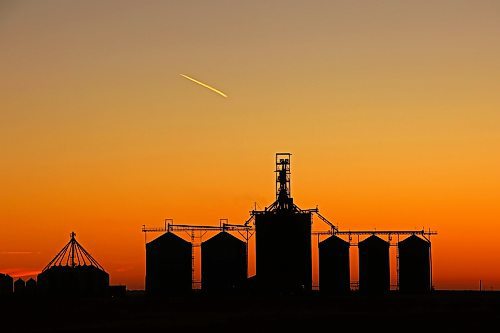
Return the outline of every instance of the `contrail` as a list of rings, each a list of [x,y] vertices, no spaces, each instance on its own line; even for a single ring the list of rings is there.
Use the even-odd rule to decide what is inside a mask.
[[[183,77],[204,87],[205,87],[222,96],[226,98],[228,97],[226,94],[219,90],[206,84],[184,74],[179,74]]]
[[[35,254],[35,252],[27,251],[0,251],[0,254],[3,255],[22,255],[31,254]]]

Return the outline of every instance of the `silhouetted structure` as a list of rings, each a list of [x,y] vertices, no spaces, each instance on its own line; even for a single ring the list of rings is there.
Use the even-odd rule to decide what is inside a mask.
[[[24,295],[26,290],[26,284],[24,280],[20,278],[18,278],[14,283],[14,294],[17,295]]]
[[[201,244],[201,258],[202,290],[210,292],[214,291],[221,292],[227,292],[239,289],[245,284],[247,277],[247,244],[226,232],[221,232]]]
[[[312,286],[311,228],[311,213],[277,212],[267,212],[255,216],[256,240],[256,273],[258,285],[265,290],[273,290],[291,292],[310,291]]]
[[[109,276],[99,264],[75,239],[76,234],[71,232],[71,239],[46,267],[42,271],[38,276],[38,283],[37,290],[44,294],[66,296],[103,296],[107,294],[109,285]]]
[[[202,290],[229,290],[243,284],[247,292],[255,292],[291,294],[312,290],[312,269],[311,236],[327,235],[331,237],[319,243],[319,285],[322,292],[337,294],[350,292],[350,242],[353,236],[371,236],[359,243],[359,282],[361,291],[367,293],[382,293],[390,290],[389,249],[390,244],[375,235],[386,235],[391,242],[393,236],[414,235],[419,235],[429,240],[436,231],[414,230],[371,230],[343,231],[318,212],[318,207],[311,209],[302,209],[295,205],[291,195],[290,178],[290,153],[276,153],[276,200],[263,210],[252,209],[250,218],[242,225],[230,224],[222,218],[220,226],[174,224],[172,219],[166,219],[164,227],[148,228],[143,224],[142,232],[166,232],[166,234],[147,244],[146,273],[146,290],[150,293],[160,293],[171,294],[191,290],[194,255],[191,244],[172,234],[172,232],[185,232],[189,234],[193,243],[199,244],[194,239],[201,239],[207,232],[222,231],[221,234],[202,244]],[[254,236],[256,240],[256,274],[241,284],[239,276],[246,276],[246,258],[242,255],[241,260],[229,259],[231,245],[224,245],[223,239],[232,237],[226,231],[235,231],[248,242]],[[312,232],[312,219],[313,213],[331,229]],[[220,239],[221,245],[214,246],[216,254],[210,254],[208,243]],[[349,236],[349,243],[342,240],[339,236]],[[424,271],[426,263],[418,264]],[[241,250],[234,253],[246,252],[241,245]],[[421,283],[424,278],[417,278]],[[402,279],[404,285],[405,279],[404,275]]]
[[[169,295],[190,293],[192,286],[192,244],[179,237],[171,232],[167,232],[146,245],[146,291],[151,294],[162,295]]]
[[[399,291],[407,293],[422,293],[431,291],[430,273],[430,243],[427,241],[415,235],[413,235],[398,243],[399,259]]]
[[[386,292],[390,290],[389,250],[389,243],[374,235],[373,235],[358,243],[359,251],[359,284],[360,292],[372,294]]]
[[[126,286],[124,285],[110,285],[109,290],[109,295],[112,297],[125,297],[126,295]]]
[[[13,279],[10,275],[6,274],[0,273],[0,296],[11,295],[13,292]]]
[[[36,295],[37,291],[37,281],[32,278],[31,278],[26,281],[26,286],[25,290],[26,294],[31,296]]]
[[[319,288],[322,293],[343,294],[350,292],[350,260],[349,256],[350,244],[337,236],[333,235],[319,243]]]
[[[312,287],[311,225],[312,221],[312,214],[308,211],[303,211],[293,203],[290,190],[290,153],[277,153],[276,158],[276,201],[263,211],[254,211],[256,236],[256,277],[259,288],[269,291],[273,290],[283,292],[293,292],[310,291]]]

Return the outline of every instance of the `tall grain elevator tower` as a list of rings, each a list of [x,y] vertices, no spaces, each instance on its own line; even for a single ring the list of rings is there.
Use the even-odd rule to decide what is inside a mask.
[[[290,293],[310,291],[312,287],[312,270],[311,237],[312,213],[308,211],[304,211],[295,205],[291,196],[290,165],[291,153],[276,153],[276,201],[264,210],[251,212],[255,216],[256,248],[256,281],[259,289],[271,292],[279,292]]]

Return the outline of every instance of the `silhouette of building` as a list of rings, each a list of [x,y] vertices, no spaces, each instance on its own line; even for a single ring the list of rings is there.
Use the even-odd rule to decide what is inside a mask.
[[[201,256],[202,290],[210,292],[214,291],[219,292],[227,292],[240,289],[245,283],[247,278],[247,244],[226,232],[221,232],[201,244]]]
[[[312,212],[302,210],[294,204],[290,187],[290,153],[277,153],[276,158],[276,201],[263,211],[253,211],[252,213],[255,218],[256,244],[256,280],[259,287],[263,290],[290,293],[310,291],[312,287],[311,227],[312,221]]]
[[[350,292],[350,260],[349,256],[350,244],[342,239],[334,235],[333,235],[319,243],[319,288],[322,293],[343,294]]]
[[[190,292],[192,288],[192,244],[170,232],[168,232],[146,244],[146,290],[149,294],[164,295],[184,294]]]
[[[25,287],[26,294],[32,296],[36,294],[37,290],[37,281],[32,278],[31,278],[26,281],[26,289]]]
[[[6,274],[0,273],[0,296],[11,295],[13,292],[13,279],[10,275]]]
[[[373,235],[358,243],[359,251],[359,286],[360,292],[372,294],[386,292],[390,290],[389,250],[389,243],[374,235]]]
[[[311,226],[312,213],[283,212],[267,212],[255,216],[256,242],[256,269],[257,281],[260,287],[267,290],[273,290],[290,292],[311,291],[312,284]]]
[[[107,294],[109,286],[109,276],[104,269],[75,239],[76,234],[71,232],[71,239],[42,271],[38,276],[38,291],[44,294],[66,296],[103,296]]]
[[[401,292],[412,293],[420,293],[429,292],[431,288],[430,275],[430,243],[427,241],[415,235],[413,235],[398,243],[399,269],[399,289]]]
[[[24,295],[26,290],[26,285],[24,280],[20,278],[18,278],[14,283],[14,293],[17,295]]]

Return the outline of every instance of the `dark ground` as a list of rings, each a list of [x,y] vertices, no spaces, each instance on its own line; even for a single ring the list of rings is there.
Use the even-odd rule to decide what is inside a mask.
[[[18,298],[0,299],[0,332],[198,332],[203,331],[263,332],[274,331],[278,332],[303,330],[304,332],[323,331],[328,332],[346,329],[357,331],[368,329],[381,331],[420,331],[467,332],[500,331],[500,292],[452,292],[438,291],[428,295],[415,296],[392,294],[381,297],[365,297],[355,294],[345,297],[326,297],[315,294],[307,296],[285,297],[237,296],[219,298],[197,295],[186,298],[156,299],[147,297],[140,293],[129,293],[125,298],[111,299],[24,299]]]

